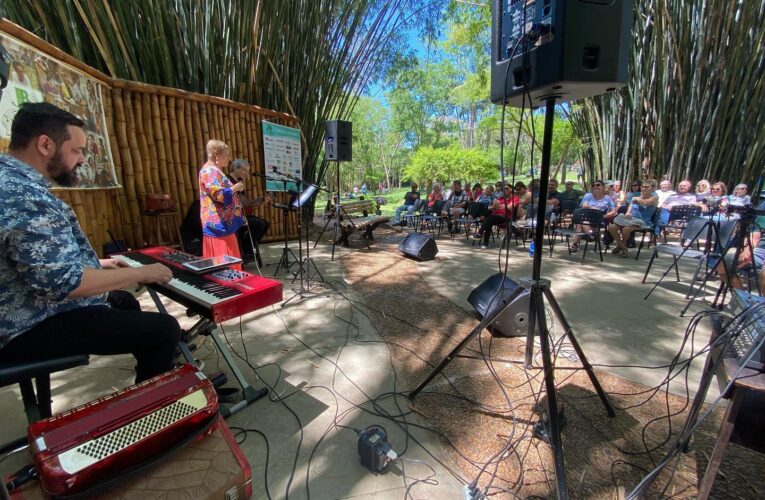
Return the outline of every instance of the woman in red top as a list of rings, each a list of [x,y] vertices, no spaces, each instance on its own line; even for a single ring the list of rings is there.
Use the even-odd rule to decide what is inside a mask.
[[[442,189],[440,183],[436,182],[433,186],[432,192],[428,196],[427,204],[427,208],[432,210],[435,205],[437,201],[443,201],[443,195],[441,189]]]
[[[476,239],[483,239],[481,249],[486,249],[494,226],[499,225],[506,224],[514,219],[519,205],[519,197],[513,193],[513,186],[506,185],[502,196],[493,202],[492,213],[485,219],[478,232],[472,236]],[[516,186],[525,189],[525,185],[517,182]]]

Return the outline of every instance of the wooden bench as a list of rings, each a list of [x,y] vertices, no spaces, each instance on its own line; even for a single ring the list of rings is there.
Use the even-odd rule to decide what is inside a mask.
[[[361,238],[369,246],[368,241],[373,239],[373,231],[382,224],[390,221],[390,217],[381,215],[380,214],[379,206],[375,200],[355,200],[340,203],[340,226],[341,234],[336,243],[342,244],[345,248],[349,246],[349,238],[353,233],[357,231],[361,232]],[[336,217],[336,207],[332,206],[329,211],[324,214],[331,219]],[[357,214],[362,217],[352,217]]]

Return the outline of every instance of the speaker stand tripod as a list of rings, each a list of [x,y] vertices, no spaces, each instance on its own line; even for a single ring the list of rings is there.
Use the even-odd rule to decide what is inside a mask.
[[[574,336],[570,326],[549,287],[549,280],[541,279],[541,259],[543,244],[545,221],[545,210],[549,176],[555,97],[546,100],[545,124],[542,151],[542,161],[540,177],[540,188],[534,239],[534,246],[538,249],[534,254],[532,277],[521,280],[521,284],[507,299],[509,305],[521,294],[523,288],[530,290],[529,299],[528,328],[524,366],[528,369],[532,369],[534,333],[539,331],[543,373],[547,400],[547,434],[553,453],[556,481],[557,498],[568,499],[568,495],[561,437],[561,425],[557,402],[554,374],[555,369],[551,352],[550,332],[546,322],[544,300],[546,298],[578,356],[581,363],[604,406],[608,415],[614,417],[615,413],[592,368],[584,353]],[[456,357],[465,357],[459,354],[469,342],[479,335],[485,326],[491,325],[502,310],[501,306],[493,309],[489,305],[488,311],[478,326],[474,328],[408,396],[411,401]]]

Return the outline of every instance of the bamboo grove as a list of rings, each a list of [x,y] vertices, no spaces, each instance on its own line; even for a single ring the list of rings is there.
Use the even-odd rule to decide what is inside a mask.
[[[360,92],[380,69],[404,21],[404,0],[375,1],[371,0],[180,0],[168,1],[146,0],[115,1],[95,0],[4,0],[1,14],[80,60],[112,77],[170,87],[229,99],[289,113],[299,118],[305,149],[304,178],[321,182],[328,164],[320,161],[325,119],[347,119]]]
[[[762,181],[765,161],[765,108],[761,104],[765,97],[765,2],[743,0],[647,0],[633,2],[635,8],[630,66],[630,82],[622,91],[582,101],[573,107],[570,114],[574,128],[585,145],[584,156],[591,177],[628,179],[650,176],[661,178],[666,176],[676,182],[682,178],[722,180],[730,186],[742,181],[755,184]]]

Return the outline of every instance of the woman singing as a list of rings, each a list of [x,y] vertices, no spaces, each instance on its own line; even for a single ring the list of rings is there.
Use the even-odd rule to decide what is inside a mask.
[[[224,172],[230,161],[230,147],[222,141],[213,139],[208,142],[206,147],[207,161],[199,172],[200,204],[200,211],[203,233],[203,256],[207,258],[222,255],[228,255],[241,258],[239,247],[236,235],[237,230],[246,223],[241,205],[237,193],[244,190],[244,184],[240,182],[232,183]],[[232,267],[241,269],[241,265]]]

